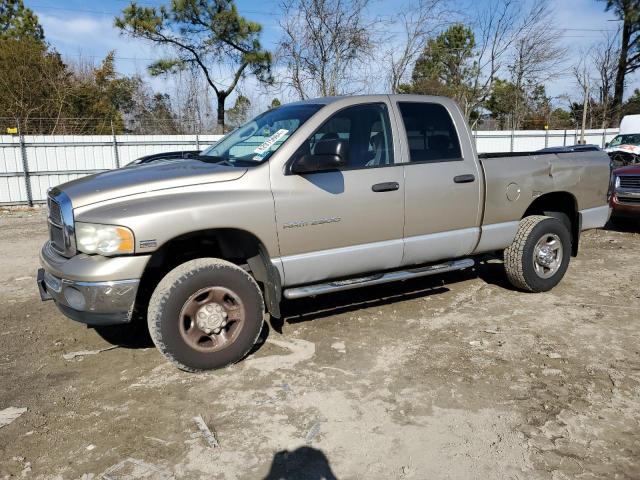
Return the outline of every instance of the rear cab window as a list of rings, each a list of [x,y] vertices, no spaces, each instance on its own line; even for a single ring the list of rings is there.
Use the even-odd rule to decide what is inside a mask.
[[[449,113],[443,105],[423,102],[397,102],[399,107],[405,130],[409,152],[409,163],[429,163],[455,161],[462,161],[461,147],[455,126]]]

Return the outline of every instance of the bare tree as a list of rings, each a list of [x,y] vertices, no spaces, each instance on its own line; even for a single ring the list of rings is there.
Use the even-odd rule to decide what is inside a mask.
[[[368,20],[364,12],[370,0],[284,0],[281,6],[285,13],[280,23],[283,33],[279,46],[279,56],[283,61],[285,69],[280,81],[293,89],[302,100],[314,96],[329,96],[358,92],[358,84],[362,82],[361,68],[364,61],[371,57],[373,43],[369,40],[376,21]]]
[[[476,110],[487,100],[497,75],[502,66],[501,61],[514,41],[513,29],[518,20],[520,6],[515,5],[515,0],[490,0],[481,11],[475,12],[476,19],[475,23],[477,35],[477,67],[475,77],[471,85],[469,103],[467,110],[471,112]],[[474,126],[478,122],[472,122]]]
[[[552,27],[552,13],[546,2],[539,2],[534,7],[532,19],[524,25],[514,43],[510,63],[508,67],[511,74],[511,78],[517,92],[521,94],[516,96],[516,103],[513,115],[515,128],[520,128],[528,106],[520,101],[520,97],[528,97],[529,91],[546,81],[553,76],[564,62],[567,49],[561,45],[562,31]]]
[[[591,54],[591,59],[596,70],[598,78],[595,83],[598,90],[598,99],[601,121],[601,128],[607,128],[611,122],[612,112],[612,105],[614,97],[614,89],[618,65],[618,60],[620,55],[617,43],[617,34],[606,36],[602,42],[593,47]]]
[[[471,112],[477,110],[487,99],[497,75],[509,66],[509,59],[513,60],[513,53],[518,51],[518,41],[522,47],[535,39],[544,40],[547,49],[553,47],[555,52],[559,53],[555,44],[561,35],[553,27],[553,19],[549,6],[548,0],[530,2],[527,9],[521,0],[491,0],[482,6],[480,11],[475,12],[475,21],[477,41],[477,72],[473,82],[467,109]],[[541,75],[543,71],[552,71],[551,66],[555,64],[550,56],[545,56],[536,48],[538,54],[526,59],[523,77]],[[551,39],[547,43],[545,34]],[[526,43],[522,40],[526,38],[530,38]]]
[[[208,132],[212,133],[221,131],[216,124],[217,120],[217,113],[212,109],[213,101],[210,89],[208,87],[206,80],[202,78],[202,74],[196,69],[191,68],[178,72],[174,79],[172,96],[174,109],[180,124],[180,130],[185,133],[203,133]]]
[[[585,144],[585,130],[587,126],[588,119],[591,117],[591,123],[592,121],[592,116],[589,115],[590,94],[590,90],[593,80],[589,74],[587,65],[589,56],[588,52],[584,52],[580,57],[580,59],[576,65],[574,65],[572,70],[578,87],[580,88],[583,97],[579,100],[582,102],[582,107],[579,113],[581,114],[581,136],[578,143]]]
[[[441,8],[446,0],[419,0],[414,6],[410,6],[398,14],[394,23],[400,24],[401,38],[397,39],[395,35],[387,38],[384,41],[392,46],[385,52],[383,60],[390,67],[388,83],[391,93],[397,93],[401,85],[406,81],[412,67],[427,42],[428,38],[433,36],[444,24],[445,11]]]

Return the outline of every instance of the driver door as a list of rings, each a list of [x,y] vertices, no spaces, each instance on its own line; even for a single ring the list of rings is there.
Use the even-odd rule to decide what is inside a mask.
[[[275,204],[277,228],[285,286],[297,285],[398,267],[401,263],[403,252],[404,188],[403,167],[395,162],[392,128],[386,102],[353,105],[338,111],[326,120],[319,129],[303,142],[290,160],[306,154],[313,154],[317,142],[321,140],[341,139],[348,142],[348,164],[340,170],[299,174],[271,171],[271,181]]]

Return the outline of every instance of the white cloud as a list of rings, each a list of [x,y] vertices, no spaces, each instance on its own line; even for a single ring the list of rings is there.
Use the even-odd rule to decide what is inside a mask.
[[[34,7],[43,26],[47,40],[64,56],[72,61],[82,57],[97,63],[111,50],[116,50],[116,68],[124,74],[139,74],[149,80],[153,88],[160,91],[170,92],[176,89],[175,80],[160,77],[150,78],[146,72],[146,67],[155,59],[162,57],[163,50],[146,42],[121,36],[113,23],[113,17],[108,15],[94,16],[81,13],[68,15],[43,13]],[[613,14],[604,12],[604,2],[596,2],[592,0],[560,0],[552,3],[555,13],[555,28],[566,29],[563,39],[569,50],[563,71],[546,84],[549,95],[556,96],[568,92],[578,95],[574,79],[571,73],[571,67],[587,48],[601,40],[606,33],[596,30],[615,30],[618,25]],[[275,90],[267,92],[260,88],[255,80],[250,77],[241,83],[241,92],[256,99],[255,103],[261,106],[268,104],[273,96],[288,97],[287,93]],[[278,36],[275,18],[261,19],[259,20],[268,23],[265,33],[266,48],[271,48]],[[640,88],[640,73],[628,79],[627,96],[631,94],[634,88]],[[221,70],[215,74],[224,82],[229,80],[228,73]],[[235,95],[228,102],[233,102]]]
[[[160,57],[160,51],[144,41],[123,37],[115,27],[113,23],[113,18],[106,16],[96,17],[79,15],[75,16],[55,16],[38,12],[39,19],[44,28],[46,40],[65,57],[72,61],[82,58],[88,59],[96,63],[100,62],[108,52],[114,50],[116,54],[116,66],[119,71],[125,74],[137,73],[146,75],[146,66],[154,59]]]

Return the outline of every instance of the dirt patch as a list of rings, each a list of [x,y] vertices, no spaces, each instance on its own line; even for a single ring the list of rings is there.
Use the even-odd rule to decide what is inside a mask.
[[[175,370],[152,348],[113,348],[91,330],[64,318],[50,302],[40,303],[35,285],[39,249],[47,236],[43,212],[27,210],[0,217],[2,264],[0,271],[0,411],[10,407],[28,409],[0,429],[0,478],[306,478],[491,479],[640,478],[640,235],[636,232],[600,230],[584,234],[580,255],[572,260],[566,279],[552,292],[534,295],[517,292],[507,287],[500,262],[489,262],[470,272],[286,303],[286,320],[270,331],[265,342],[245,361],[221,371],[194,375]],[[221,445],[212,449],[192,419],[200,414]],[[101,351],[92,355],[63,356],[78,351]]]

